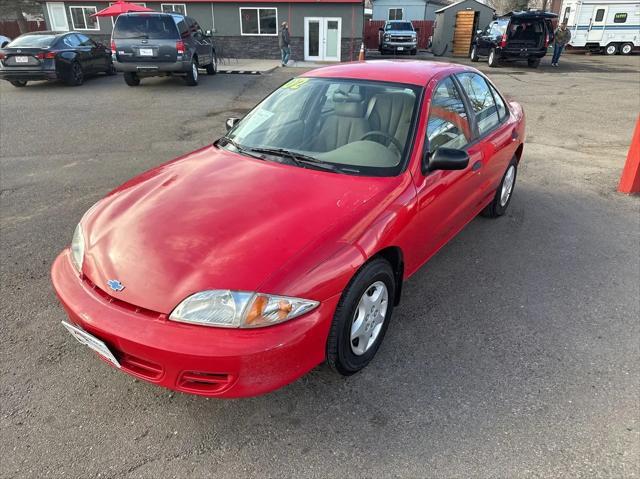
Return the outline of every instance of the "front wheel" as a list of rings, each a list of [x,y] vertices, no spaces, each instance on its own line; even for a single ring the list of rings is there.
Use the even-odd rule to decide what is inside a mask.
[[[488,61],[489,68],[490,67],[497,67],[498,65],[498,56],[495,50],[495,49],[492,48],[489,54]]]
[[[633,44],[631,43],[624,43],[620,48],[620,53],[624,55],[630,55],[633,49]]]
[[[529,58],[527,61],[529,67],[533,68],[537,68],[539,66],[540,62],[540,58]]]
[[[198,83],[198,66],[195,60],[192,60],[191,67],[187,74],[185,78],[185,81],[188,86],[196,86]]]
[[[21,80],[13,80],[9,82],[15,87],[24,87],[27,85],[27,81]]]
[[[111,76],[116,75],[116,70],[114,65],[112,64],[114,63],[110,63],[105,71],[105,73],[107,76]]]
[[[514,158],[509,165],[506,171],[491,203],[481,212],[482,216],[494,218],[504,215],[509,205],[515,184],[517,173],[517,160]]]
[[[615,44],[614,43],[607,45],[605,48],[605,54],[608,55],[614,55],[616,54],[618,50],[618,46]]]
[[[139,85],[140,84],[140,80],[139,76],[135,73],[131,72],[126,72],[124,73],[124,77],[125,83],[129,86],[134,87]]]
[[[215,75],[217,72],[217,58],[214,52],[212,55],[212,59],[211,63],[206,66],[206,71],[208,75]]]
[[[368,262],[358,271],[345,290],[335,312],[327,343],[327,361],[331,367],[339,373],[346,376],[354,374],[364,368],[374,357],[385,335],[392,313],[395,295],[395,278],[390,264],[381,257]]]
[[[475,44],[472,48],[470,55],[470,60],[473,62],[477,62],[479,61],[479,57],[477,52],[477,48]]]
[[[77,86],[81,85],[84,81],[84,73],[80,64],[75,60],[71,65],[66,81],[67,84],[71,86]]]
[[[413,49],[412,51],[411,49],[411,55],[413,55],[413,56],[417,55],[417,49]]]

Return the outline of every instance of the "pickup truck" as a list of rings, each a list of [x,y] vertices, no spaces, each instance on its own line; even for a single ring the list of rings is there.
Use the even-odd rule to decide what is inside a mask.
[[[382,55],[388,52],[396,53],[401,52],[410,52],[412,56],[417,54],[417,33],[414,29],[411,21],[393,20],[385,21],[384,27],[379,30],[379,50]]]

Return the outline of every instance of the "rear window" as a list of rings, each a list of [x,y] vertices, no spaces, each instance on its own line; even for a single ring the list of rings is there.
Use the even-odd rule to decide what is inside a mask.
[[[17,38],[10,43],[7,47],[20,47],[27,48],[31,47],[36,48],[47,48],[51,46],[55,42],[56,36],[54,35],[24,35]]]
[[[412,24],[409,22],[393,22],[395,23],[390,23],[386,25],[386,30],[400,30],[398,31],[409,30],[409,31],[413,30]]]
[[[153,16],[149,15],[131,16],[124,16],[120,15],[116,21],[113,34],[113,38],[117,39],[138,38],[161,39],[175,39],[179,38],[177,28],[172,16]]]

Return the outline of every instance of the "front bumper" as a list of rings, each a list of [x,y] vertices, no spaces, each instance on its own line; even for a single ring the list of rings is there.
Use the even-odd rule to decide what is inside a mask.
[[[412,50],[417,48],[417,42],[400,42],[388,41],[384,41],[382,45],[383,50],[384,49],[398,49],[398,47],[400,47],[406,50]]]
[[[30,69],[18,69],[0,68],[0,79],[9,81],[16,80],[26,81],[49,80],[58,80],[58,75],[56,70]]]
[[[172,73],[185,74],[191,70],[191,61],[189,60],[170,62],[125,62],[115,60],[113,63],[116,71],[121,72],[137,73],[142,76],[151,76]]]
[[[54,262],[51,273],[54,288],[72,323],[105,342],[120,363],[122,370],[134,376],[170,389],[206,396],[225,397],[248,397],[272,391],[297,379],[324,360],[326,340],[339,295],[322,302],[318,308],[306,315],[278,325],[256,329],[229,329],[192,325],[169,321],[166,315],[145,311],[111,297],[98,289],[89,280],[81,278],[71,263],[67,249]]]

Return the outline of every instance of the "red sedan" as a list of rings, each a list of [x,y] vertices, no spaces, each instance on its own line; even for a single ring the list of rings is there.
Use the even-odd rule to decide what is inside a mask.
[[[474,68],[444,63],[377,61],[331,66],[306,73],[280,87],[243,118],[227,120],[228,134],[213,144],[146,172],[119,187],[91,208],[77,225],[70,248],[62,252],[52,266],[53,285],[70,319],[62,324],[77,338],[111,364],[132,375],[172,389],[206,396],[237,397],[266,393],[295,380],[323,361],[345,376],[363,369],[376,354],[400,297],[403,283],[480,212],[493,218],[503,214],[509,205],[523,148],[525,118],[520,104],[506,101],[491,82]]]

